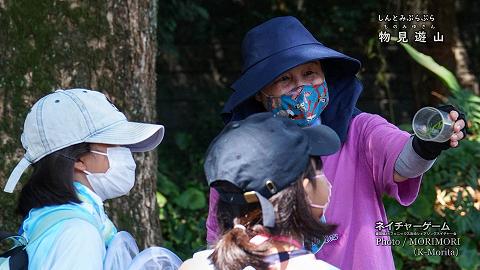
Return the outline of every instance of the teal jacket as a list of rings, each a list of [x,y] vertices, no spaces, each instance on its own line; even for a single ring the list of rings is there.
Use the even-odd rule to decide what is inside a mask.
[[[32,209],[22,224],[23,236],[28,240],[39,225],[39,222],[47,215],[52,216],[59,212],[59,210],[71,210],[77,212],[79,217],[60,220],[48,229],[36,239],[27,245],[27,251],[29,258],[29,269],[46,269],[50,270],[61,269],[76,270],[103,269],[103,264],[108,244],[118,231],[105,213],[102,200],[93,192],[86,187],[76,182],[74,183],[78,195],[82,203],[80,204],[73,203],[61,205]]]

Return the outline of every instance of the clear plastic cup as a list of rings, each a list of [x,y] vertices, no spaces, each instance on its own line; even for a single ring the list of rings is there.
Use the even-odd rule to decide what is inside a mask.
[[[432,107],[424,107],[417,112],[414,117],[412,123],[413,130],[416,135],[421,139],[427,141],[441,142],[445,142],[449,140],[453,133],[453,122],[450,118],[448,113],[437,109]]]

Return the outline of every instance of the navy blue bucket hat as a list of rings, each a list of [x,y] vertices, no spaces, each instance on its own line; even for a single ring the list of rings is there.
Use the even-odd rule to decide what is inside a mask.
[[[359,70],[361,65],[359,61],[327,47],[314,38],[299,20],[291,16],[274,18],[251,29],[246,35],[242,44],[243,67],[241,76],[231,86],[235,91],[227,102],[224,108],[233,108],[255,94],[281,74],[290,69],[310,61],[320,60],[324,70],[333,71],[346,75],[355,75]]]
[[[355,76],[361,65],[359,61],[327,47],[314,38],[310,32],[303,26],[299,20],[290,16],[273,18],[251,29],[246,35],[242,44],[242,51],[244,64],[242,73],[239,79],[233,83],[232,87],[234,91],[225,104],[222,113],[222,117],[225,123],[241,120],[252,114],[266,111],[262,104],[253,98],[255,94],[270,83],[277,77],[290,69],[302,64],[316,60],[320,61],[328,83],[330,102],[321,115],[321,122],[334,130],[343,142],[346,141],[349,124],[352,118],[362,112],[355,106],[363,88],[362,84]]]

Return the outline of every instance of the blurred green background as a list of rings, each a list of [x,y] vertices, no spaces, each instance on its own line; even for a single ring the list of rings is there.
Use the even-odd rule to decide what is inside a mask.
[[[421,224],[427,220],[441,225],[445,220],[461,239],[458,257],[436,256],[419,257],[413,255],[413,247],[393,247],[396,269],[480,269],[480,140],[479,135],[480,109],[478,80],[480,73],[480,0],[408,0],[404,1],[366,0],[361,2],[345,1],[280,0],[260,1],[236,0],[159,0],[155,7],[157,13],[156,36],[157,41],[156,76],[156,119],[167,127],[166,139],[158,149],[157,199],[163,240],[162,245],[171,249],[184,259],[205,246],[205,224],[208,208],[208,193],[203,174],[203,157],[209,143],[223,126],[219,113],[231,91],[228,86],[239,76],[241,68],[240,44],[245,33],[252,27],[274,16],[292,15],[298,17],[321,43],[361,60],[362,68],[358,75],[365,87],[358,104],[359,109],[372,113],[377,113],[407,131],[415,111],[424,106],[432,106],[442,103],[454,103],[468,114],[471,134],[459,147],[445,152],[425,176],[418,199],[412,206],[405,208],[386,197],[384,202],[390,220]],[[54,42],[67,26],[51,20],[46,23],[47,18],[68,18],[80,34],[72,39],[79,41],[85,37],[100,38],[102,32],[108,31],[109,20],[99,15],[107,8],[101,1],[86,1],[74,9],[64,1],[45,2],[29,9],[28,1],[12,1],[7,5],[0,0],[0,54],[0,89],[5,100],[13,101],[3,106],[25,106],[27,102],[19,97],[25,88],[37,98],[58,85],[59,72],[55,63],[82,54],[93,62],[105,55],[93,48],[86,48],[82,42],[70,42],[68,50]],[[444,35],[444,42],[435,42],[428,38],[426,43],[413,42],[412,23],[406,23],[411,46],[426,55],[433,56],[434,61],[451,72],[437,72],[443,69],[410,48],[394,41],[381,44],[378,32],[386,30],[378,18],[389,14],[433,14],[435,21],[427,23],[427,33],[430,38],[438,31]],[[10,168],[5,165],[8,159],[18,154],[18,140],[8,141],[2,140],[2,151],[9,154],[0,159],[4,174]],[[22,126],[25,110],[2,122],[1,132],[13,134],[13,128]],[[7,221],[11,211],[2,207],[11,203],[1,199],[3,227],[14,228],[19,220]],[[30,32],[34,28],[36,45],[31,47],[25,33]],[[99,79],[96,87],[108,91],[109,84]],[[399,33],[392,24],[388,25],[393,37]],[[24,76],[26,67],[33,69],[32,77]],[[42,57],[53,49],[57,52],[51,57]],[[74,63],[61,68],[72,69],[78,67]],[[1,116],[6,119],[4,109]],[[89,66],[90,62],[80,64]]]

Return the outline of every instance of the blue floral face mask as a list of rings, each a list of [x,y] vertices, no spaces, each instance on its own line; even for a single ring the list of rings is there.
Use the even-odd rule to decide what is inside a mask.
[[[280,97],[270,96],[266,95],[267,99],[267,108],[277,116],[282,116],[291,118],[298,125],[302,127],[311,125],[313,123],[318,119],[321,113],[327,105],[329,100],[327,84],[325,80],[322,84],[316,85],[303,85],[295,88]]]

